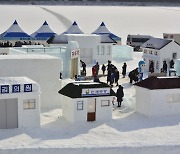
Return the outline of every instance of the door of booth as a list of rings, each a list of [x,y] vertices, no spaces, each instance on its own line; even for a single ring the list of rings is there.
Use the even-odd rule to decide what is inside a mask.
[[[77,76],[78,74],[78,57],[76,58],[71,59],[71,69],[70,78],[74,78],[76,74]]]
[[[17,99],[1,99],[0,102],[0,129],[7,129],[14,128],[18,128],[18,110]]]
[[[96,99],[94,98],[89,98],[88,103],[88,108],[87,113],[88,111],[87,116],[87,121],[95,121],[96,119]]]

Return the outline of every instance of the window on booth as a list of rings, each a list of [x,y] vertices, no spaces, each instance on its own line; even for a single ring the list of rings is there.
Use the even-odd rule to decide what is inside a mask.
[[[23,107],[25,110],[28,109],[35,109],[35,99],[27,99],[29,100],[24,100],[23,103]]]
[[[110,106],[110,100],[101,100],[101,107]]]
[[[78,101],[77,104],[77,110],[83,110],[83,101]]]
[[[105,46],[103,44],[101,47],[101,55],[104,55],[105,50]]]
[[[111,51],[111,47],[112,46],[108,45],[107,50],[107,55],[110,55]]]
[[[98,45],[97,48],[97,55],[100,55],[100,50]]]
[[[177,57],[177,53],[172,53],[172,59],[176,59]]]

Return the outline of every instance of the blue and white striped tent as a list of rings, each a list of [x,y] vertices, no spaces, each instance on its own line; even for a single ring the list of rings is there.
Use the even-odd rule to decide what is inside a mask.
[[[53,32],[53,31],[49,26],[47,22],[45,21],[43,24],[37,31],[32,34],[31,33],[31,37],[32,37],[36,40],[47,40],[51,37],[55,35],[57,33]]]
[[[0,39],[3,40],[32,40],[31,36],[26,33],[21,29],[16,20],[15,20],[13,24],[11,25],[9,29],[8,29],[0,35]]]
[[[73,23],[63,34],[84,34],[84,33],[79,27],[76,22],[75,20]]]
[[[67,44],[68,42],[68,35],[65,34],[84,34],[84,33],[79,27],[75,21],[74,21],[72,25],[63,33],[62,34],[53,36],[49,39],[47,41],[48,44]]]
[[[106,26],[105,25],[103,21],[100,26],[91,34],[95,34],[100,35],[102,36],[101,40],[102,38],[102,43],[114,43],[121,42],[121,38],[110,32]]]

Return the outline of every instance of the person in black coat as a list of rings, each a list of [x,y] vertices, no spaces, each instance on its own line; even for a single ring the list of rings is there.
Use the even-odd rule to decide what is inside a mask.
[[[118,86],[119,74],[118,68],[117,70],[116,68],[114,75],[116,86]]]
[[[125,62],[124,65],[122,67],[122,73],[124,79],[126,75],[126,71],[127,65]]]
[[[121,105],[124,95],[123,88],[120,84],[118,90],[117,88],[116,97],[117,97],[118,107],[121,107]]]
[[[103,74],[104,76],[106,68],[106,67],[103,63],[101,70],[102,68]]]
[[[166,61],[163,61],[163,70],[166,74],[167,72],[167,65]]]

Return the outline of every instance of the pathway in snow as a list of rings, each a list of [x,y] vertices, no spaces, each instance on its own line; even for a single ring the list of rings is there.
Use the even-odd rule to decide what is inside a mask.
[[[72,23],[72,21],[71,21],[66,17],[60,14],[46,8],[42,7],[41,6],[42,9],[51,14],[55,16],[65,27],[65,28],[69,28]]]

